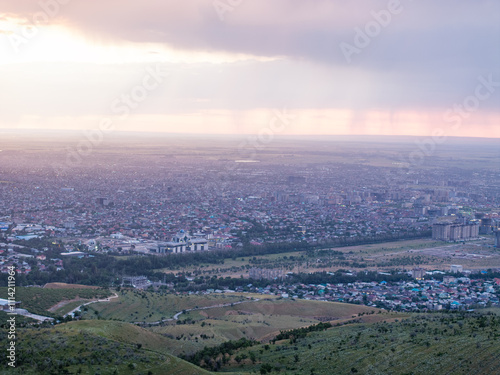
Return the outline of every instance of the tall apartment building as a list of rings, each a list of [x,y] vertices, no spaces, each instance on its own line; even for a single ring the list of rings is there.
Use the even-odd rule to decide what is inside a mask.
[[[475,223],[471,224],[441,223],[435,223],[432,228],[432,238],[436,240],[449,241],[455,241],[468,240],[476,238],[479,236],[479,225]]]

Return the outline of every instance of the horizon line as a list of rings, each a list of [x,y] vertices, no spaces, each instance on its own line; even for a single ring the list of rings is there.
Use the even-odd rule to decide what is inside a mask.
[[[193,137],[233,137],[256,136],[256,133],[186,133],[166,131],[148,131],[126,130],[114,130],[105,135],[109,137],[124,135],[142,135],[146,136],[151,135]],[[359,138],[374,137],[381,138],[385,137],[390,138],[433,138],[432,135],[391,134],[330,134],[326,133],[322,134],[313,134],[306,133],[302,134],[277,134],[272,136],[277,139],[284,138],[291,138],[306,137],[310,138],[319,137],[354,137]],[[43,129],[21,128],[0,128],[0,135],[2,132],[15,133],[68,133],[75,134],[98,130],[99,129]],[[486,140],[491,141],[500,140],[500,137],[465,136],[457,136],[449,135],[444,138],[455,139]]]

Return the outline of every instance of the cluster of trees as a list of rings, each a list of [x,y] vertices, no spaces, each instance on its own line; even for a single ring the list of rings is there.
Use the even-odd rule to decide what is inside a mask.
[[[233,341],[233,340],[228,341],[218,346],[212,347],[207,347],[189,356],[180,357],[200,366],[216,371],[221,368],[222,364],[227,363],[229,357],[236,351],[243,348],[247,348],[258,344],[258,342],[254,340],[249,340],[245,338]],[[240,357],[240,361],[245,358]]]
[[[211,277],[205,277],[195,278],[192,282],[184,281],[177,281],[175,285],[175,289],[180,292],[189,291],[199,291],[209,289],[222,289],[226,288],[234,290],[235,288],[240,287],[245,288],[250,283],[255,287],[266,287],[271,282],[268,280],[258,280],[242,278],[221,277],[213,276]]]
[[[468,274],[460,273],[454,273],[448,272],[444,274],[440,274],[426,275],[423,277],[426,279],[433,279],[441,281],[443,280],[444,276],[453,276],[457,278],[466,277],[471,279],[480,280],[492,279],[496,278],[500,278],[500,272],[491,270],[493,269],[489,269],[485,271],[475,271],[475,273]]]
[[[144,275],[153,280],[162,280],[166,275],[158,270],[163,269],[179,270],[188,266],[207,264],[224,264],[224,259],[233,259],[237,257],[254,256],[304,250],[307,257],[322,256],[328,251],[330,256],[343,257],[343,253],[323,249],[327,247],[336,247],[357,245],[390,241],[420,237],[425,237],[431,234],[424,232],[388,234],[365,237],[348,237],[338,238],[328,243],[311,245],[305,242],[289,243],[273,243],[257,246],[246,244],[238,249],[211,251],[168,256],[140,255],[121,259],[114,254],[96,254],[91,258],[72,258],[64,259],[64,269],[58,271],[53,265],[43,272],[36,267],[36,260],[31,259],[32,273],[17,275],[17,285],[40,285],[51,282],[57,282],[78,283],[88,285],[109,286],[116,282],[117,276],[126,275],[133,276]],[[61,243],[54,243],[46,239],[34,239],[27,241],[18,241],[19,243],[32,248],[49,248],[46,254],[48,258],[57,258],[64,248]],[[0,274],[0,285],[7,285],[7,274]],[[176,278],[170,282],[179,282]]]
[[[341,237],[322,242],[315,244],[310,244],[304,241],[292,243],[271,243],[260,246],[256,246],[245,243],[243,247],[237,251],[236,256],[247,256],[271,254],[294,251],[305,250],[323,249],[330,247],[340,247],[379,243],[420,238],[427,238],[432,236],[432,230],[423,230],[423,231],[388,233],[359,237]],[[234,254],[233,250],[230,254]]]
[[[274,343],[279,340],[290,339],[291,343],[295,343],[299,339],[306,337],[308,333],[313,332],[319,331],[323,331],[333,326],[332,324],[327,322],[326,323],[320,322],[320,323],[306,327],[284,331],[280,331],[280,333],[271,341]]]
[[[234,341],[229,341],[214,347],[206,347],[200,351],[188,356],[182,356],[180,357],[197,365],[215,371],[219,370],[222,366],[228,363],[231,356],[241,349],[248,348],[260,343],[253,340],[249,340],[244,338]],[[294,342],[299,339],[304,337],[311,332],[323,331],[333,326],[329,323],[320,323],[307,327],[295,329],[287,331],[282,331],[270,342],[274,344],[279,340],[290,339]],[[234,359],[239,363],[244,359],[249,358],[254,363],[258,360],[254,352],[250,351],[247,356],[245,353],[235,356]],[[261,366],[261,373],[271,372],[274,369],[267,366]],[[269,345],[265,345],[264,349],[269,350]]]
[[[500,272],[496,271],[491,270],[493,269],[489,269],[485,272],[481,272],[468,275],[466,276],[472,279],[480,279],[482,280],[496,278],[500,278]],[[454,274],[455,276],[460,277],[465,276],[461,274],[459,274],[461,275]]]
[[[291,275],[290,283],[317,284],[324,284],[328,283],[332,284],[343,283],[352,283],[357,281],[364,282],[373,282],[371,281],[379,282],[383,281],[390,282],[407,281],[411,280],[411,276],[405,273],[397,273],[393,271],[388,275],[382,275],[375,271],[359,272],[355,275],[348,275],[345,270],[339,270],[334,273],[320,272],[309,274],[303,273]]]
[[[64,265],[63,270],[56,270],[55,267],[49,267],[47,271],[40,271],[36,265],[32,265],[32,271],[28,274],[19,274],[15,277],[17,286],[36,285],[41,285],[52,282],[61,282],[87,285],[110,286],[120,282],[120,279],[122,275],[133,276],[145,275],[154,280],[162,280],[165,278],[167,282],[174,282],[186,280],[182,277],[178,278],[171,274],[165,274],[158,271],[171,261],[181,260],[182,256],[163,257],[153,256],[140,256],[123,259],[119,259],[107,254],[94,254],[93,258],[76,258],[72,257],[63,259]],[[7,286],[8,274],[0,274],[0,286]]]
[[[426,257],[418,255],[419,256],[404,256],[400,257],[392,258],[384,262],[378,262],[377,265],[379,267],[383,267],[406,266],[411,266],[424,264],[428,262],[428,260]]]

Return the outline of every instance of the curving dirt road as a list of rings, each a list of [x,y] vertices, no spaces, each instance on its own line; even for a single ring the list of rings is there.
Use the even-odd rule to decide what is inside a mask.
[[[115,293],[113,294],[115,295],[104,299],[94,300],[83,304],[72,310],[63,316],[66,317],[70,315],[72,315],[73,317],[74,312],[79,311],[82,307],[93,303],[102,302],[110,302],[111,300],[112,299],[120,297]]]
[[[249,302],[256,302],[260,300],[261,299],[256,298],[256,299],[240,301],[229,303],[203,307],[188,309],[183,310],[177,313],[173,316],[173,318],[164,319],[159,321],[153,322],[135,322],[132,324],[140,324],[157,325],[161,323],[171,321],[178,320],[179,316],[184,313],[186,312],[198,310],[203,310],[215,308],[232,306],[238,304]]]

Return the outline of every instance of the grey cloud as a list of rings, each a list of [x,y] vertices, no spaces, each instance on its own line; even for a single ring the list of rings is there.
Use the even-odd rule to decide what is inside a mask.
[[[386,10],[390,1],[366,0],[355,1],[341,0],[244,0],[225,16],[225,21],[220,20],[214,8],[214,1],[198,0],[185,1],[169,0],[148,0],[140,1],[105,0],[100,2],[73,0],[67,5],[61,5],[52,22],[64,22],[95,38],[107,38],[140,42],[161,42],[180,48],[213,51],[240,52],[266,56],[286,56],[299,59],[309,59],[329,64],[345,65],[346,61],[338,45],[343,42],[353,43],[356,27],[363,29],[373,18],[372,13]],[[393,66],[403,68],[419,64],[424,60],[442,66],[446,65],[450,59],[465,66],[475,66],[479,63],[491,69],[499,63],[498,47],[500,39],[500,2],[493,0],[480,0],[472,2],[465,0],[446,0],[438,2],[431,0],[401,0],[400,13],[391,15],[392,20],[353,61],[368,67]],[[37,2],[0,0],[0,5],[6,12],[21,15],[28,18],[41,9]],[[222,3],[231,4],[226,0],[221,0]]]
[[[219,65],[202,64],[192,68],[196,75],[174,66],[175,74],[172,82],[154,98],[144,111],[177,111],[208,108],[233,108],[280,107],[285,103],[290,106],[323,108],[332,107],[366,108],[447,107],[471,94],[476,86],[478,76],[491,74],[500,81],[500,2],[493,0],[442,0],[401,0],[402,12],[392,16],[392,21],[357,54],[352,55],[352,63],[348,64],[339,47],[342,42],[354,44],[355,28],[364,28],[373,18],[372,12],[387,9],[388,1],[316,0],[244,0],[221,21],[213,7],[213,0],[148,0],[140,1],[106,0],[100,2],[74,0],[61,7],[51,22],[65,23],[92,38],[116,41],[159,42],[183,49],[245,53],[261,56],[285,56],[285,60],[267,63],[253,62]],[[121,87],[110,81],[108,97],[89,81],[76,83],[82,87],[79,101],[64,100],[65,92],[75,86],[51,72],[52,82],[59,82],[59,86],[51,89],[51,94],[68,105],[56,107],[58,111],[76,113],[88,111],[91,105],[96,112],[100,103],[108,103],[114,92],[120,92]],[[6,14],[22,16],[28,19],[41,8],[37,2],[0,0],[0,6]],[[499,110],[500,89],[489,100],[481,104],[481,109]],[[49,111],[25,87],[29,108]],[[113,80],[113,76],[104,71],[96,74],[104,80]],[[85,102],[84,94],[93,91],[96,97]],[[117,73],[117,82],[131,75]]]

